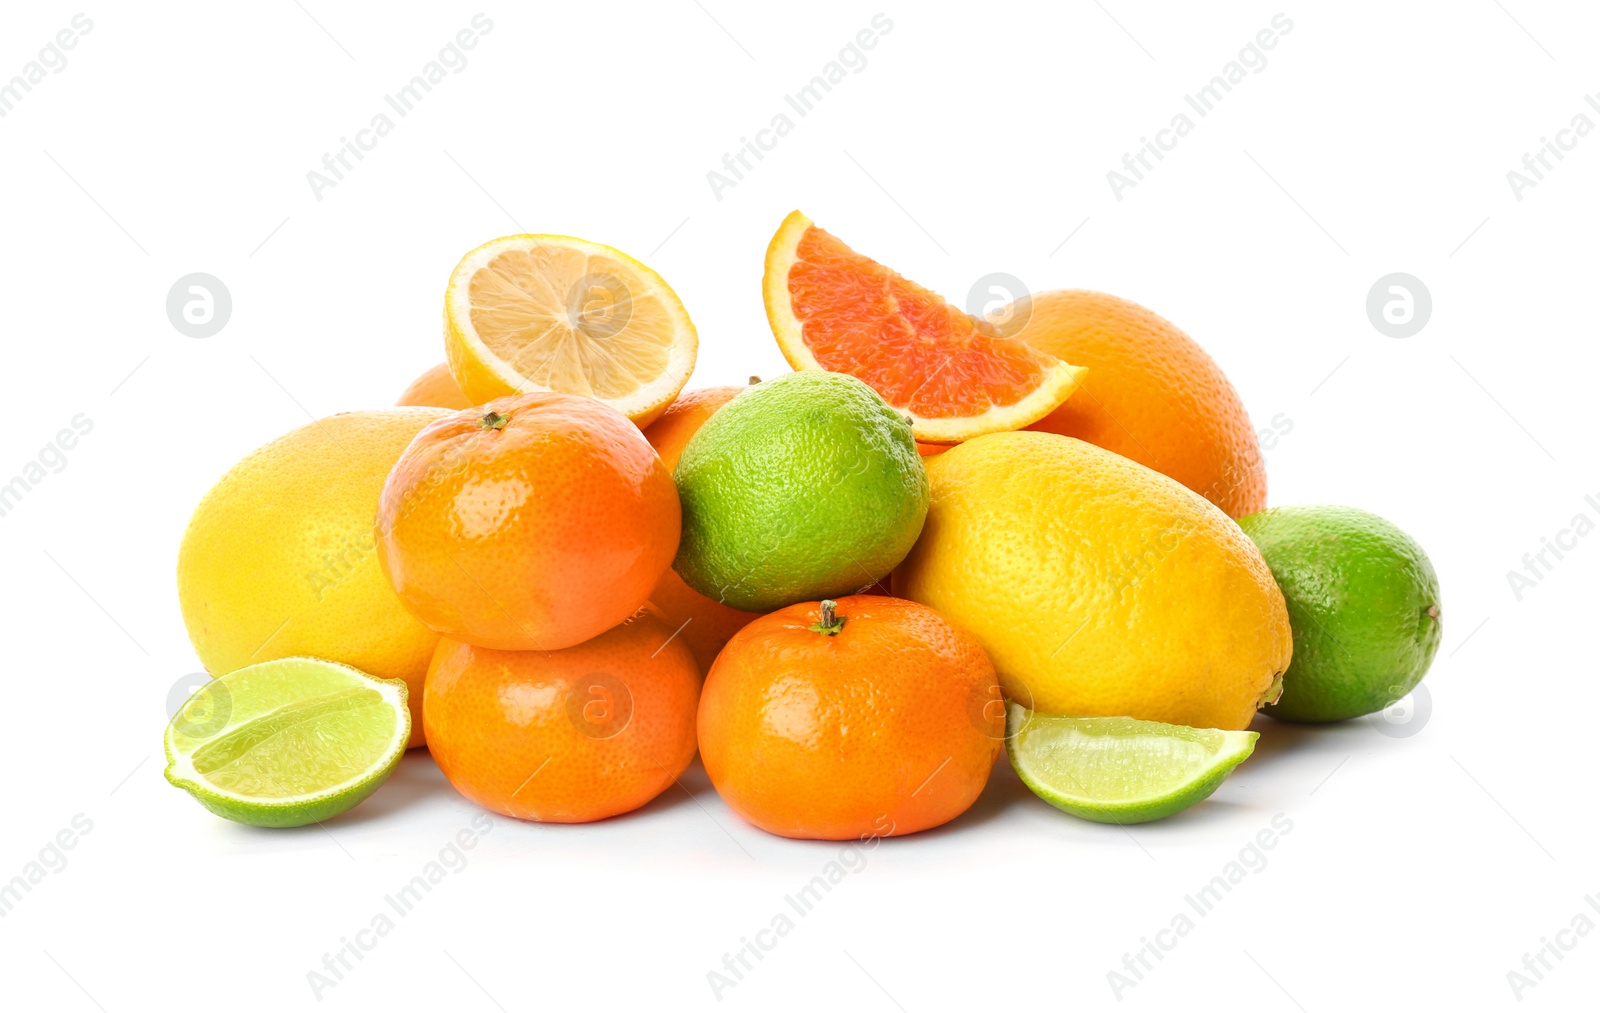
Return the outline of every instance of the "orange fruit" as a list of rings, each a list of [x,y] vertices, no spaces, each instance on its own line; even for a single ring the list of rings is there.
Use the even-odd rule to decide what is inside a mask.
[[[439,363],[418,376],[405,390],[395,404],[402,406],[424,406],[460,410],[473,406],[450,372],[447,363]]]
[[[658,609],[689,647],[696,660],[700,674],[708,671],[720,651],[733,634],[762,613],[739,610],[703,595],[689,587],[675,571],[668,567],[649,596],[649,602]]]
[[[910,417],[919,442],[956,443],[985,433],[1022,428],[1051,412],[1076,390],[1085,370],[999,334],[992,325],[948,304],[943,298],[858,253],[796,211],[786,218],[769,244],[765,262],[764,297],[769,322],[784,356],[796,370],[819,369],[850,374],[872,386],[894,409]]]
[[[656,450],[669,472],[674,469],[685,445],[705,421],[732,398],[747,388],[730,385],[705,388],[684,392],[672,402],[660,418],[644,430],[647,439]]]
[[[799,603],[755,620],[733,636],[709,672],[701,696],[698,721],[700,751],[711,781],[730,808],[754,825],[781,836],[836,840],[902,835],[941,825],[964,812],[981,793],[1002,745],[1004,716],[995,668],[976,640],[930,608],[897,598],[855,595],[829,603]],[[823,614],[832,603],[833,625]]]
[[[1064,289],[1031,296],[1030,312],[1004,313],[1013,336],[1046,353],[1089,367],[1082,392],[1028,428],[1075,437],[1122,455],[1181,482],[1236,519],[1266,506],[1266,476],[1255,430],[1235,389],[1211,357],[1181,329],[1140,305],[1104,293]]]
[[[732,635],[760,614],[736,609],[692,590],[670,566],[663,574],[650,594],[650,601],[687,642],[703,672],[709,669],[717,654]],[[690,391],[679,396],[659,419],[644,430],[644,435],[655,449],[669,472],[674,469],[685,445],[703,423],[723,405],[746,388],[737,386],[721,386]]]
[[[583,642],[616,625],[639,608],[676,553],[681,520],[676,490],[666,469],[638,429],[621,414],[592,398],[543,392],[500,399],[444,417],[423,429],[394,465],[379,500],[376,527],[379,563],[404,605],[426,626],[451,639],[507,650],[555,650]]]
[[[699,678],[692,654],[660,616],[646,608],[621,624],[582,644],[555,651],[502,651],[441,639],[426,678],[424,712],[431,754],[456,789],[484,808],[515,818],[557,822],[588,822],[631,811],[654,799],[686,769],[696,750],[695,723]]]

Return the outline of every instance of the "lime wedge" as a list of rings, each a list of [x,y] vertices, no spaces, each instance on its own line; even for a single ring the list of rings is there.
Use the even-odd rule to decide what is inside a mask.
[[[326,820],[359,804],[386,780],[404,753],[411,729],[404,680],[378,680],[346,665],[310,658],[284,658],[240,669],[204,685],[178,711],[165,731],[166,778],[216,814],[238,822],[265,827],[293,827]]]
[[[1045,801],[1073,815],[1098,822],[1124,824],[1148,822],[1174,814],[1210,796],[1239,763],[1251,755],[1258,736],[1256,732],[1203,729],[1123,717],[1080,717],[1035,713],[1015,703],[1007,703],[1006,745],[1010,761],[1023,782]]]

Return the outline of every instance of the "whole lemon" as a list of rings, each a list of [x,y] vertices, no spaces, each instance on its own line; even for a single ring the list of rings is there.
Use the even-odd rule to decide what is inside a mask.
[[[406,407],[341,413],[304,426],[254,451],[227,473],[202,499],[191,519],[179,549],[178,590],[183,616],[197,654],[213,678],[249,665],[285,657],[309,656],[343,663],[379,678],[403,678],[408,684],[413,746],[422,744],[423,680],[439,637],[410,615],[385,579],[376,556],[373,526],[380,492],[392,466],[422,427],[451,413],[435,408]]]
[[[893,578],[896,593],[931,606],[977,636],[994,662],[1007,696],[1035,710],[1086,716],[1124,716],[1201,727],[1242,730],[1262,704],[1276,700],[1294,648],[1285,601],[1258,549],[1221,510],[1170,478],[1083,441],[1050,433],[1012,432],[980,436],[926,461],[932,499],[922,535]]]

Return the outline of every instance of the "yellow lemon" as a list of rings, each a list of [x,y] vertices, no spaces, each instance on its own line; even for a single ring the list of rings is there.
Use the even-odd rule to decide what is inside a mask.
[[[994,662],[1007,696],[1034,710],[1085,716],[1121,716],[1208,728],[1243,729],[1261,705],[1276,700],[1294,646],[1284,599],[1260,553],[1238,525],[1205,499],[1164,475],[1080,440],[1048,433],[1009,432],[981,436],[926,460],[932,498],[923,534],[894,577],[894,592],[935,608],[977,636]]]
[[[409,614],[383,575],[376,556],[373,528],[379,495],[389,471],[422,427],[451,413],[440,408],[406,407],[343,413],[306,425],[253,452],[226,474],[199,503],[183,536],[178,559],[178,589],[183,616],[198,657],[214,678],[249,665],[287,657],[306,656],[339,662],[380,678],[406,680],[412,714],[411,745],[422,745],[423,680],[439,637]]]
[[[642,427],[659,417],[682,389],[694,367],[698,346],[697,332],[678,296],[654,270],[614,248],[576,238],[552,235],[515,235],[494,240],[466,254],[452,273],[446,293],[445,342],[450,371],[471,404],[479,404],[498,397],[535,390],[590,396],[606,403]]]

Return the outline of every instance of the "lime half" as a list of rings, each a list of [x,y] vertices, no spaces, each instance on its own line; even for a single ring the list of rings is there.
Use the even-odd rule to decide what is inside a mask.
[[[286,658],[243,668],[204,685],[180,708],[165,732],[166,778],[216,814],[238,822],[265,827],[293,827],[326,820],[360,804],[388,778],[404,752],[411,731],[405,681],[378,680],[348,666],[312,658]]]
[[[1023,782],[1045,801],[1073,815],[1098,822],[1124,824],[1148,822],[1174,814],[1210,796],[1239,763],[1251,755],[1258,736],[1256,732],[1203,729],[1123,717],[1077,717],[1037,713],[1008,702],[1006,740],[1010,761]]]

